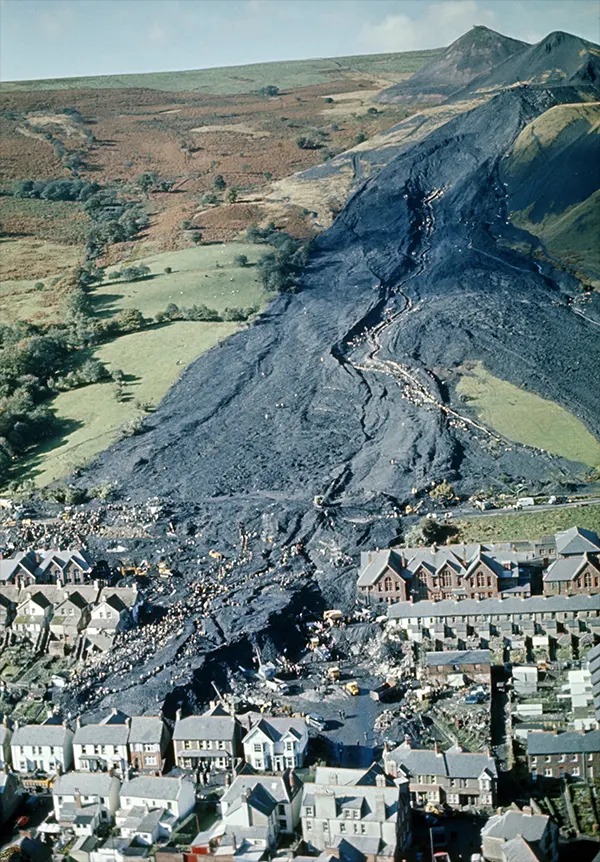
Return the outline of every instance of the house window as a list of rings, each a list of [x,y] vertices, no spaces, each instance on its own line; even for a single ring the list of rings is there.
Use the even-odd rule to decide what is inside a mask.
[[[390,577],[386,577],[384,581],[384,590],[387,592],[391,592],[393,588],[393,583],[391,578]]]
[[[308,817],[313,817],[314,815],[314,808],[311,806],[307,806],[305,810],[305,815]]]
[[[579,776],[580,774],[580,770],[578,766],[572,769],[572,775],[575,776]]]
[[[544,771],[545,776],[548,777],[552,777],[553,773],[552,768],[546,768]]]
[[[572,755],[571,761],[575,763],[579,762],[578,761],[578,753],[577,755],[576,753]]]
[[[257,753],[262,753],[262,744],[254,744],[253,747],[254,752]]]
[[[311,821],[307,821],[305,825],[306,825],[306,831],[308,832],[312,831],[312,823]]]

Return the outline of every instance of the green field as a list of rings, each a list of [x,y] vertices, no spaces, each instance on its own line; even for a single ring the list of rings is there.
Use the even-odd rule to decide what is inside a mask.
[[[592,467],[600,466],[600,443],[586,428],[580,420],[555,403],[520,389],[512,384],[490,375],[479,362],[471,370],[463,372],[456,391],[465,397],[481,421],[509,440],[543,450]]]
[[[239,324],[223,322],[211,323],[177,321],[122,336],[100,346],[94,354],[112,372],[119,369],[124,373],[123,400],[117,400],[117,388],[114,382],[99,383],[58,394],[50,404],[56,416],[63,424],[62,433],[39,447],[23,463],[18,475],[21,481],[32,480],[39,486],[47,485],[86,463],[118,438],[126,424],[145,415],[144,410],[156,406],[190,363],[216,344],[239,329]],[[254,261],[264,250],[260,245],[233,244],[197,247],[135,260],[148,264],[157,277],[133,282],[108,282],[94,292],[98,312],[109,317],[124,308],[137,307],[148,317],[165,308],[170,301],[182,306],[204,304],[221,311],[227,306],[264,306],[268,298],[257,280],[255,267],[250,266],[242,268],[233,264],[233,256],[243,253]],[[169,276],[164,273],[165,266],[171,266],[174,270]]]
[[[393,82],[397,76],[415,72],[426,62],[435,56],[440,50],[426,50],[411,52],[365,55],[335,58],[277,62],[196,70],[54,79],[43,79],[31,81],[3,82],[0,86],[0,92],[9,92],[17,90],[45,90],[141,88],[175,92],[198,91],[219,95],[226,95],[250,93],[266,85],[274,85],[282,89],[298,88],[352,77],[352,73],[365,74],[386,78]]]
[[[239,243],[228,243],[223,245],[197,246],[175,252],[169,252],[136,259],[134,263],[148,265],[151,270],[151,277],[133,282],[118,281],[112,280],[111,276],[128,262],[109,268],[108,275],[111,279],[96,289],[93,294],[97,313],[111,314],[126,308],[139,308],[145,316],[153,316],[172,302],[183,308],[195,304],[204,304],[221,312],[227,306],[239,306],[248,307],[265,299],[257,278],[255,266],[239,267],[233,263],[234,256],[245,254],[252,265],[265,251],[264,246]],[[173,271],[169,274],[164,273],[165,267],[171,267]]]
[[[459,531],[457,536],[452,538],[452,542],[476,542],[509,541],[513,539],[529,540],[577,526],[600,533],[600,504],[585,506],[579,506],[575,508],[513,513],[504,515],[483,516],[465,520],[458,520],[453,524]]]
[[[33,456],[23,463],[19,476],[21,480],[33,479],[38,486],[43,486],[64,476],[87,462],[119,437],[123,426],[143,413],[140,404],[156,405],[191,362],[222,339],[232,334],[239,327],[232,323],[213,324],[181,321],[146,331],[125,335],[99,348],[95,355],[106,364],[109,370],[121,369],[126,375],[124,390],[126,401],[117,401],[115,384],[111,382],[95,384],[59,394],[50,402],[56,416],[64,423],[64,433],[38,448]]]

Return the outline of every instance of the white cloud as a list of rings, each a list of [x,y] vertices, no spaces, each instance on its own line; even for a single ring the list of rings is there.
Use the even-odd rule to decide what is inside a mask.
[[[423,10],[419,17],[412,18],[405,14],[390,14],[378,23],[364,25],[359,36],[364,50],[375,52],[398,52],[438,47],[449,44],[476,24],[481,24],[492,27],[496,25],[496,17],[493,11],[484,7],[475,0],[442,0],[422,6]]]

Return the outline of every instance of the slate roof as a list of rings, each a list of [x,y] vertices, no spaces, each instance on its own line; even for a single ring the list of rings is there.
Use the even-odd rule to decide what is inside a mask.
[[[257,785],[263,786],[277,803],[289,803],[303,787],[301,780],[294,774],[292,787],[292,778],[290,770],[286,770],[283,774],[278,775],[252,774],[241,774],[236,777],[221,799],[230,806],[248,790],[252,790]]]
[[[52,607],[52,602],[41,591],[37,591],[33,593],[28,592],[20,603],[23,604],[31,600],[40,607],[45,608]]]
[[[397,575],[402,576],[403,572],[402,558],[396,551],[390,550],[381,550],[370,552],[363,552],[361,555],[361,569],[358,580],[358,586],[369,586],[374,584],[388,567],[392,569]]]
[[[504,814],[492,816],[482,830],[482,837],[488,837],[502,839],[507,842],[520,835],[528,842],[537,842],[542,839],[550,821],[547,815],[528,814],[514,810],[508,810]]]
[[[396,786],[393,780],[387,775],[380,765],[374,763],[367,769],[343,768],[339,768],[324,766],[317,766],[315,777],[315,784],[320,784],[340,786],[346,786],[377,787],[377,776],[384,776],[386,786]]]
[[[257,728],[267,735],[270,740],[274,742],[280,741],[290,731],[297,739],[301,739],[303,735],[306,735],[306,726],[305,722],[299,719],[283,718],[272,717],[268,716],[263,718],[256,724],[250,728],[249,734]],[[245,742],[248,737],[243,741]]]
[[[494,759],[489,754],[465,752],[456,748],[452,748],[445,752],[436,752],[431,749],[419,749],[403,744],[387,754],[385,759],[390,759],[407,769],[412,776],[424,774],[452,778],[478,779],[485,769],[496,779],[497,771]]]
[[[37,568],[37,573],[42,574],[55,563],[63,570],[72,562],[83,572],[90,572],[93,566],[87,556],[87,552],[81,549],[72,551],[66,550],[53,549],[51,550],[38,552],[41,560]]]
[[[502,850],[505,862],[544,862],[545,856],[541,856],[536,853],[534,849],[523,837],[519,835],[504,844]]]
[[[53,785],[52,792],[53,796],[63,796],[74,795],[77,790],[83,796],[92,796],[109,797],[113,781],[119,781],[108,773],[99,772],[87,773],[68,772],[58,777]]]
[[[185,779],[182,781],[178,778],[143,776],[139,776],[124,783],[120,791],[121,799],[128,797],[144,799],[167,800],[178,800],[181,793],[183,783],[192,784],[191,780]]]
[[[186,740],[214,740],[229,741],[233,740],[236,722],[232,716],[210,715],[194,715],[178,719],[175,724],[173,736],[173,741]]]
[[[158,744],[162,741],[164,726],[162,719],[157,716],[134,716],[131,720],[131,724],[129,738],[129,743],[137,743]]]
[[[65,743],[65,739],[72,735],[72,731],[61,724],[54,724],[44,723],[39,725],[31,724],[22,726],[15,730],[11,741],[11,745],[26,746],[32,745],[63,746]]]
[[[569,557],[556,559],[547,569],[543,577],[544,582],[570,582],[588,563],[594,565],[594,561],[590,559],[587,553],[580,555],[574,555]],[[597,563],[594,567],[598,568]]]
[[[110,724],[101,723],[97,724],[89,724],[76,728],[75,735],[73,741],[74,745],[97,744],[121,745],[122,746],[127,744],[129,736],[129,726],[126,724]]]
[[[388,610],[388,618],[399,619],[454,616],[497,615],[574,612],[600,612],[600,595],[586,595],[558,596],[534,596],[527,598],[495,598],[479,600],[475,599],[452,600],[408,602],[399,602],[391,605]]]
[[[585,552],[600,553],[600,540],[597,533],[583,528],[573,527],[572,528],[556,533],[555,538],[556,547],[558,555],[564,555],[581,554]]]
[[[19,571],[23,569],[28,573],[33,575],[37,564],[35,556],[32,552],[18,552],[8,559],[0,559],[0,584],[9,580]]]
[[[491,650],[481,649],[483,650],[455,650],[447,651],[427,652],[425,656],[425,665],[428,667],[449,666],[453,667],[455,666],[478,664],[491,665]]]
[[[241,794],[235,799],[227,809],[226,816],[234,812],[246,804],[268,817],[274,811],[278,804],[277,801],[265,787],[264,784],[256,783],[250,790],[248,794]]]
[[[529,733],[527,739],[527,756],[534,756],[540,754],[585,753],[595,753],[600,752],[600,729],[585,733],[573,732],[565,732],[557,734],[547,732]]]

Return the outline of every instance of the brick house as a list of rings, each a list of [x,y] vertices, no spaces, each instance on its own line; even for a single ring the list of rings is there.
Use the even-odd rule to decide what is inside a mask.
[[[546,570],[543,577],[543,589],[544,595],[565,595],[592,594],[600,591],[600,560],[598,556],[586,552],[580,555],[573,555],[556,559]]]
[[[408,600],[409,589],[405,569],[405,560],[401,553],[391,550],[361,552],[361,567],[358,580],[358,590],[369,602],[382,601],[389,603]]]
[[[426,653],[421,671],[421,676],[432,681],[445,682],[448,677],[455,674],[465,674],[471,681],[489,684],[491,672],[491,651],[486,649],[479,650],[451,650]]]
[[[131,724],[129,734],[129,753],[130,765],[138,772],[161,774],[165,764],[165,759],[170,739],[170,734],[162,718],[155,716],[137,716],[131,718]]]
[[[600,776],[600,731],[596,730],[585,733],[577,732],[565,732],[556,734],[551,732],[530,732],[527,738],[527,757],[530,774],[535,779],[557,779],[568,778],[597,783]]]
[[[429,548],[411,548],[361,553],[361,566],[357,585],[358,593],[369,603],[384,601],[388,603],[411,601],[473,598],[482,600],[509,591],[514,594],[530,595],[530,582],[523,580],[517,554],[504,546],[485,546],[477,545],[453,545],[438,547],[434,545]]]

